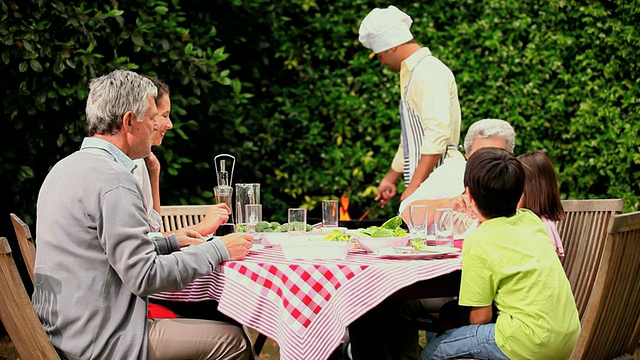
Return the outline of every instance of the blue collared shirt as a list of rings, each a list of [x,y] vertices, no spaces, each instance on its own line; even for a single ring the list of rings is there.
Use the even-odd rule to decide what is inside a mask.
[[[91,137],[85,137],[82,143],[80,150],[85,151],[93,152],[104,151],[111,155],[114,161],[122,165],[128,172],[133,173],[133,171],[137,166],[132,159],[116,146],[108,141],[99,138]]]

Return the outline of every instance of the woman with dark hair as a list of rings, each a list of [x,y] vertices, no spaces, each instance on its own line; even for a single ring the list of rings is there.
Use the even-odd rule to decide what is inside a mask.
[[[565,255],[561,239],[556,227],[555,223],[565,218],[565,213],[561,203],[556,172],[549,158],[544,152],[538,150],[516,157],[522,164],[525,171],[526,180],[522,196],[518,204],[518,208],[526,208],[530,210],[540,217],[544,224],[555,247],[557,255],[561,257]]]

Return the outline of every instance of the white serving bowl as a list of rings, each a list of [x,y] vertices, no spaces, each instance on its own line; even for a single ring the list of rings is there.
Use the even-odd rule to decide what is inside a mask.
[[[346,257],[349,246],[349,242],[329,241],[317,241],[305,240],[298,242],[287,242],[282,244],[283,253],[285,258],[290,260],[293,259],[345,259]]]
[[[347,228],[345,227],[321,227],[319,228],[315,228],[311,231],[307,232],[308,234],[317,235],[327,235],[334,231],[334,230],[338,230],[342,233],[344,234],[347,230]]]
[[[360,237],[356,238],[356,240],[361,249],[372,252],[378,249],[389,247],[400,247],[407,246],[409,240],[409,236],[403,236],[399,237]]]
[[[260,234],[264,244],[269,245],[276,246],[280,246],[286,243],[292,243],[305,242],[311,240],[323,240],[326,235],[321,234],[307,233],[300,234],[287,232],[264,232]]]

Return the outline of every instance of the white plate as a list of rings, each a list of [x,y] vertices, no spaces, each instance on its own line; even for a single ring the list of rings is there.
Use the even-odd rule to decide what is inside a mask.
[[[380,249],[375,252],[374,253],[376,257],[387,259],[395,259],[418,260],[434,259],[459,254],[460,250],[453,247],[429,247],[429,249],[413,253],[402,253],[408,250],[404,247],[402,248],[388,248]]]

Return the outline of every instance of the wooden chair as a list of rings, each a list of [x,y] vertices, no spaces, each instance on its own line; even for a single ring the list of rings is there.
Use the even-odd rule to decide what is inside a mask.
[[[19,274],[6,238],[0,237],[0,290],[0,317],[15,347],[23,359],[60,359],[44,330],[27,294]]]
[[[582,324],[582,330],[577,344],[570,359],[611,359],[625,354],[633,354],[636,350],[640,337],[638,329],[638,322],[640,318],[640,251],[640,212],[633,212],[614,216],[613,223],[606,240],[601,262]]]
[[[173,206],[161,206],[161,212],[163,223],[161,231],[165,232],[172,231],[188,226],[196,224],[203,220],[206,213],[210,206],[208,205],[175,205]]]
[[[562,200],[562,204],[566,214],[566,218],[556,224],[565,249],[565,255],[561,260],[572,289],[575,298],[579,316],[582,321],[600,263],[605,241],[612,222],[613,215],[620,213],[623,208],[623,199],[596,199],[592,200]]]
[[[10,215],[16,235],[22,256],[30,277],[33,283],[34,277],[34,273],[36,252],[36,248],[28,225],[22,221],[19,217],[12,213]]]

